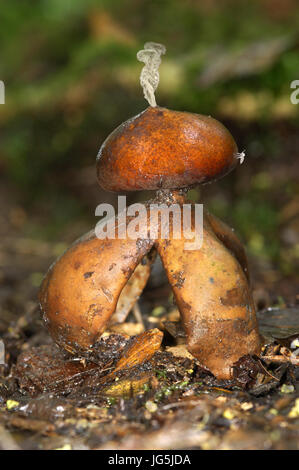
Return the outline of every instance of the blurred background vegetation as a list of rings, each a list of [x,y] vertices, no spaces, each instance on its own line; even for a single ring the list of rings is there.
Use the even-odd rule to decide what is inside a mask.
[[[142,66],[136,59],[136,53],[146,41],[162,42],[168,48],[160,69],[160,84],[156,95],[158,104],[174,109],[212,115],[223,122],[232,132],[241,150],[246,149],[246,162],[223,180],[190,192],[190,197],[207,205],[210,210],[236,228],[247,247],[252,267],[256,300],[260,307],[273,303],[298,300],[299,236],[299,106],[290,102],[290,83],[299,78],[299,6],[297,0],[208,0],[204,2],[193,0],[36,0],[1,2],[0,55],[0,78],[6,85],[6,103],[0,106],[0,235],[0,299],[3,309],[19,308],[25,297],[33,299],[43,274],[48,265],[70,242],[95,225],[94,209],[101,202],[115,202],[117,196],[103,191],[97,186],[95,174],[95,158],[102,141],[120,123],[143,110],[146,106],[139,83],[139,76]],[[130,194],[129,202],[146,198],[149,194]]]

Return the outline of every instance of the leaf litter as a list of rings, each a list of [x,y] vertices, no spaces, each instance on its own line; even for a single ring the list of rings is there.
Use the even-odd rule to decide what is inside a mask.
[[[6,366],[0,366],[0,441],[4,447],[28,449],[52,449],[68,447],[72,449],[242,449],[298,449],[299,436],[297,344],[294,340],[299,334],[297,308],[287,308],[260,312],[258,316],[260,331],[265,343],[260,357],[244,356],[233,366],[233,380],[219,381],[187,352],[182,327],[173,311],[160,317],[155,327],[136,335],[136,323],[126,323],[126,327],[104,333],[91,354],[85,357],[75,357],[63,352],[53,343],[31,346],[33,340],[22,334],[22,322],[19,323],[17,334],[11,330],[6,334]],[[37,327],[32,336],[40,334]]]

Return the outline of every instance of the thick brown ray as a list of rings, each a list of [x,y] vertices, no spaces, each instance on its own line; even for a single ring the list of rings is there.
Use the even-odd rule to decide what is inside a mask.
[[[185,243],[190,241],[185,236],[180,239],[162,240],[158,241],[157,247],[175,296],[176,302],[182,316],[182,320],[187,334],[188,348],[193,355],[216,376],[221,379],[231,378],[231,367],[242,355],[259,353],[260,345],[254,306],[247,279],[241,266],[237,260],[215,235],[206,217],[204,217],[203,236],[203,242],[200,249],[191,251],[185,249]]]

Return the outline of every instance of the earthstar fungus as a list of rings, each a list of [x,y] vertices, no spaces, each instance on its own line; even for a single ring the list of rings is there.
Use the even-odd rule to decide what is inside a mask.
[[[250,289],[246,256],[242,245],[235,234],[228,226],[206,211],[203,217],[203,242],[201,248],[196,250],[185,250],[185,242],[190,242],[196,227],[194,218],[195,205],[186,200],[187,189],[197,184],[211,182],[230,172],[245,154],[239,154],[233,137],[223,125],[211,117],[184,112],[173,111],[156,106],[154,93],[159,81],[160,55],[166,52],[164,46],[153,43],[146,43],[145,50],[138,53],[138,58],[146,63],[140,76],[145,96],[151,105],[145,111],[122,124],[110,134],[100,149],[97,160],[97,177],[102,188],[111,191],[157,190],[155,198],[145,204],[147,209],[142,223],[147,226],[150,217],[149,208],[150,203],[165,204],[160,213],[174,203],[182,209],[186,203],[191,204],[191,222],[190,233],[176,238],[176,230],[180,229],[171,218],[170,236],[167,240],[161,237],[161,218],[156,237],[151,237],[150,233],[143,239],[98,239],[93,230],[73,244],[50,268],[43,282],[40,293],[40,303],[45,321],[54,340],[63,348],[73,353],[90,351],[111,320],[123,322],[146,285],[156,253],[160,256],[175,298],[186,334],[188,351],[204,366],[220,379],[229,379],[232,375],[232,365],[243,355],[260,353],[260,343],[254,305]],[[120,221],[117,217],[116,230]],[[127,216],[126,225],[131,220]]]

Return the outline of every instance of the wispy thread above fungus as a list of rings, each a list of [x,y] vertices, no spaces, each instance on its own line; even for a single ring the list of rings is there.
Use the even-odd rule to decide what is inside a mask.
[[[144,49],[139,51],[137,54],[137,58],[140,62],[144,62],[145,65],[142,70],[140,76],[140,83],[143,89],[144,97],[152,107],[156,107],[155,90],[157,89],[159,82],[159,72],[158,70],[161,63],[161,55],[164,55],[166,52],[166,47],[161,44],[152,42],[148,42],[144,44]]]
[[[244,162],[245,158],[245,151],[240,152],[242,153],[237,153],[236,156],[236,158],[240,160],[240,164],[242,164]]]

